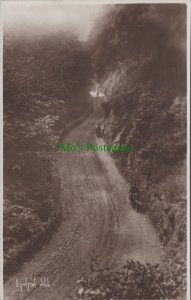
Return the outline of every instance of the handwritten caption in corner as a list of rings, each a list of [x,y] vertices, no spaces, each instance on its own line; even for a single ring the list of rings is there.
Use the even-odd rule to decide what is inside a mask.
[[[34,278],[32,281],[27,279],[26,277],[24,281],[25,282],[19,282],[18,278],[17,280],[16,278],[16,288],[20,290],[20,292],[23,292],[25,288],[28,292],[29,292],[31,288],[40,287],[49,287],[47,288],[51,287],[50,282],[49,284],[49,279],[48,277],[44,277],[42,278]]]

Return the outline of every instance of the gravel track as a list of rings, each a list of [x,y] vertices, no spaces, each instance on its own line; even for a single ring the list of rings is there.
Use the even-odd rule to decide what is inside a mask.
[[[13,276],[5,283],[4,290],[4,300],[19,300],[23,299],[32,300],[67,300],[74,293],[76,280],[89,271],[89,264],[93,256],[102,261],[103,265],[115,268],[119,267],[127,259],[134,259],[143,262],[160,262],[162,258],[162,253],[159,241],[154,229],[148,218],[143,215],[137,213],[131,208],[128,197],[128,185],[121,176],[114,163],[113,160],[107,152],[86,152],[64,153],[58,152],[58,161],[57,165],[61,180],[61,200],[63,204],[63,210],[64,218],[61,225],[48,244],[37,253],[33,257],[30,262],[26,262],[19,272]],[[62,142],[85,145],[89,143],[100,145],[104,143],[104,141],[95,137],[94,131],[95,125],[102,117],[99,104],[94,101],[94,112],[80,125],[69,133]],[[49,277],[51,288],[43,287],[31,288],[29,292],[25,291],[21,292],[17,289],[15,284],[16,278],[20,279],[32,277]]]

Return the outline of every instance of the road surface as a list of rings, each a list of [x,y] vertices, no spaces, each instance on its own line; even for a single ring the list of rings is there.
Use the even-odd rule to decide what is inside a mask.
[[[13,276],[5,283],[4,294],[4,300],[14,300],[18,299],[37,300],[69,300],[75,289],[75,284],[78,279],[89,270],[89,265],[92,257],[95,257],[102,261],[102,265],[114,268],[119,267],[127,259],[133,259],[138,260],[144,263],[149,262],[153,263],[160,262],[162,255],[160,244],[154,229],[148,218],[143,215],[135,213],[130,205],[128,195],[128,185],[124,180],[117,169],[110,155],[106,152],[85,152],[65,153],[58,151],[58,168],[61,180],[61,200],[63,204],[64,219],[58,230],[54,235],[50,242],[33,257],[30,262],[26,263],[17,274]],[[80,125],[69,133],[65,138],[63,143],[78,144],[86,145],[88,142],[99,146],[105,142],[101,139],[96,139],[94,132],[95,124],[102,118],[101,111],[99,107],[99,103],[94,100],[94,110],[90,116]],[[22,293],[16,286],[16,279],[23,283],[25,277],[38,278],[49,277],[50,287],[32,287],[28,292],[25,287]]]

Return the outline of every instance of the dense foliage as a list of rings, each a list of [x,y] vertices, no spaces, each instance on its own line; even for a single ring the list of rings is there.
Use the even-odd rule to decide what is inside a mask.
[[[87,48],[73,36],[62,33],[55,35],[33,37],[22,34],[14,35],[6,33],[4,40],[4,267],[4,273],[5,277],[15,271],[22,261],[31,254],[47,240],[59,223],[62,217],[62,209],[59,197],[60,187],[59,178],[55,168],[56,158],[54,153],[58,146],[59,137],[58,133],[60,128],[64,128],[65,124],[79,117],[84,113],[84,109],[87,98],[86,92],[91,72],[91,63]]]
[[[145,265],[138,262],[131,261],[127,261],[125,265],[118,271],[111,271],[110,269],[106,269],[98,268],[94,270],[89,278],[84,277],[76,283],[81,286],[77,292],[79,299],[105,300],[106,299],[110,300],[135,299],[173,299],[179,295],[176,278],[169,270],[161,270],[158,264],[152,265],[148,263]]]
[[[108,144],[117,143],[121,144],[126,143],[132,145],[132,153],[128,154],[125,153],[114,155],[117,165],[130,184],[136,184],[140,190],[142,205],[147,211],[155,226],[167,254],[166,260],[175,272],[181,283],[181,289],[185,292],[186,280],[186,169],[185,165],[186,153],[186,31],[186,6],[181,4],[173,5],[115,5],[100,22],[96,29],[96,34],[90,41],[94,57],[94,65],[100,91],[106,95],[103,104],[103,108],[105,112],[105,138]]]

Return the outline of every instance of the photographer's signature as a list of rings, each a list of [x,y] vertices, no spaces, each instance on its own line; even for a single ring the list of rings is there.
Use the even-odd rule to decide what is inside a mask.
[[[16,288],[21,290],[19,291],[22,292],[23,292],[24,288],[25,289],[29,292],[31,288],[38,287],[50,287],[49,279],[48,277],[45,277],[41,278],[33,278],[33,280],[29,280],[26,278],[25,277],[24,282],[19,282],[18,278],[17,280],[16,278]]]

